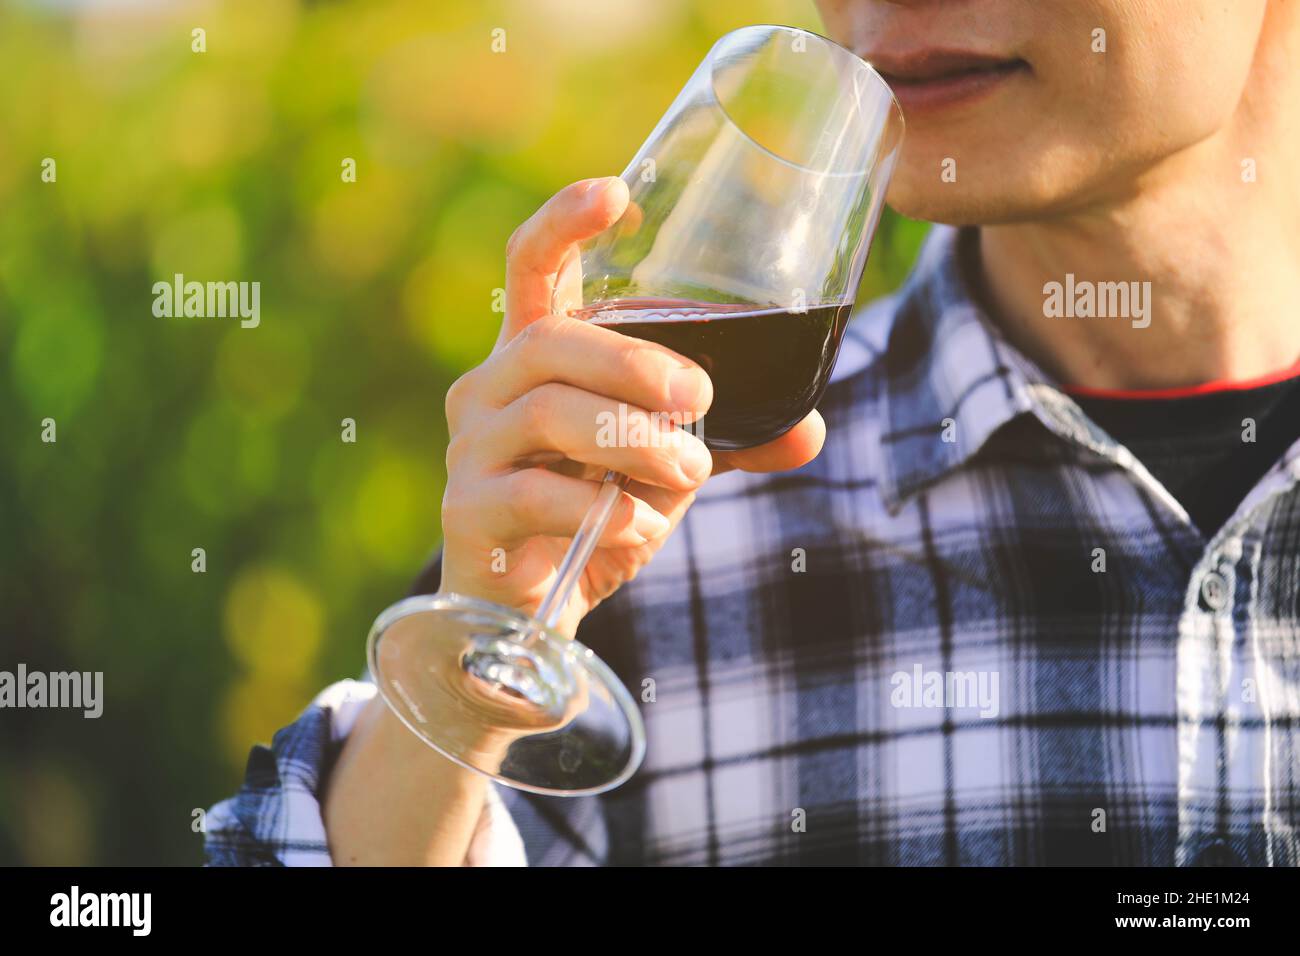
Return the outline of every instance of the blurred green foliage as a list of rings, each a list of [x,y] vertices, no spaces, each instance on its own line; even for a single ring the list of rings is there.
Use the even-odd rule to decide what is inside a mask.
[[[202,853],[193,813],[237,788],[248,747],[292,719],[322,684],[362,671],[364,637],[374,614],[403,593],[439,539],[447,384],[488,352],[500,317],[491,310],[510,231],[563,183],[620,171],[717,36],[750,22],[819,27],[810,0],[567,0],[368,2],[26,2],[0,6],[0,347],[0,669],[104,671],[106,704],[98,721],[67,711],[0,710],[0,864],[198,863]],[[261,326],[243,330],[236,319],[155,318],[152,285],[178,272],[190,279],[261,282]],[[889,216],[876,243],[862,293],[876,295],[897,284],[925,228]],[[341,441],[343,419],[356,420],[356,443]],[[43,420],[55,420],[57,442],[41,441]],[[344,158],[356,160],[356,183],[340,176]],[[192,571],[194,548],[206,551],[206,573]],[[194,28],[205,30],[206,52],[192,51]],[[45,159],[54,159],[55,182],[42,181]],[[505,51],[492,52],[495,29],[504,29]]]

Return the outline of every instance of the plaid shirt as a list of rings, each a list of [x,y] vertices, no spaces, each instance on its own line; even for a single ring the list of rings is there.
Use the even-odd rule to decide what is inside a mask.
[[[1225,527],[1209,541],[1150,473],[998,334],[976,304],[964,268],[974,233],[935,228],[906,287],[863,311],[850,326],[822,411],[829,428],[823,453],[798,471],[769,475],[730,473],[708,481],[684,520],[649,566],[584,621],[578,634],[636,690],[652,677],[655,700],[641,704],[649,738],[645,764],[629,783],[605,796],[564,799],[496,789],[468,861],[555,864],[1300,864],[1300,441],[1263,477]],[[345,681],[251,756],[245,789],[209,815],[208,850],[213,863],[329,863],[316,792],[347,725],[374,687]]]

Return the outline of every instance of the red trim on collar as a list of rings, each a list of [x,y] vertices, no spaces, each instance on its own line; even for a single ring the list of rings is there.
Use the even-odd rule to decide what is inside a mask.
[[[1116,390],[1064,385],[1061,390],[1070,395],[1079,397],[1124,400],[1154,400],[1187,398],[1223,392],[1242,391],[1266,387],[1300,376],[1300,362],[1283,370],[1252,379],[1236,381],[1230,380],[1218,380],[1192,386],[1150,390]]]

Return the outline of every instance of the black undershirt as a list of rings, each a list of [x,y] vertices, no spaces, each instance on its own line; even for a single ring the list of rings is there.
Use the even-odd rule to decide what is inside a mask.
[[[1085,413],[1100,427],[1129,450],[1182,505],[1206,537],[1212,537],[1232,515],[1249,492],[1300,436],[1300,376],[1258,387],[1214,391],[1186,397],[1173,398],[1072,396]],[[1254,443],[1243,440],[1243,419],[1254,419]]]
[[[1193,522],[1209,538],[1229,519],[1254,486],[1300,436],[1300,374],[1281,381],[1253,388],[1231,388],[1178,398],[1072,396],[1086,414],[1115,440],[1124,445],[1185,508]],[[978,229],[964,228],[958,235],[958,255],[960,271],[976,300],[990,317],[997,314],[982,270]],[[1254,443],[1243,441],[1243,420],[1249,418],[1255,421]]]

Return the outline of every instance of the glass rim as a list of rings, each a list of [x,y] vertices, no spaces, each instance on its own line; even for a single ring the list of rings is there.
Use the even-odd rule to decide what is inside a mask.
[[[853,51],[828,37],[804,28],[778,24],[752,24],[729,31],[717,39],[703,61],[709,65],[709,94],[714,104],[730,126],[759,151],[783,164],[807,173],[829,177],[857,177],[871,173],[873,163],[869,162],[860,169],[845,171],[819,170],[781,156],[759,142],[737,122],[722,102],[717,91],[714,64],[714,59],[720,45],[730,38],[753,31],[783,31],[808,37],[821,42],[842,56],[850,58],[854,65],[865,69],[866,73],[889,97],[892,115],[898,124],[900,144],[905,130],[905,116],[895,93],[873,65]]]

